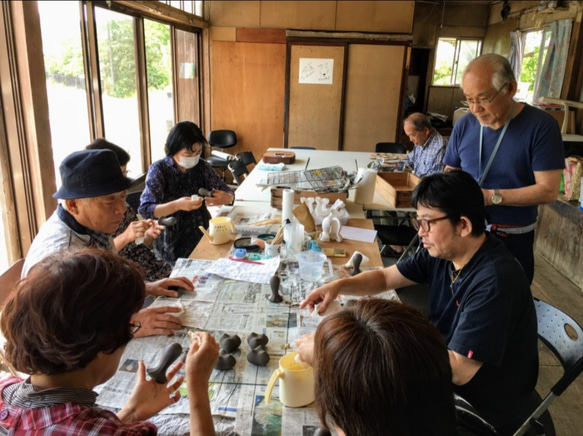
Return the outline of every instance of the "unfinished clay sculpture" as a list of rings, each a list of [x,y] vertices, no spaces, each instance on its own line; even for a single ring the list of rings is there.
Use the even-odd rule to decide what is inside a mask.
[[[235,351],[239,347],[241,343],[241,339],[238,335],[234,334],[235,335],[229,335],[225,333],[221,337],[219,341],[222,350],[223,350],[227,353],[231,353]]]
[[[271,292],[271,296],[269,298],[270,301],[274,303],[279,303],[283,301],[283,297],[279,294],[280,280],[279,274],[275,273],[270,279]]]
[[[248,345],[252,349],[256,348],[258,346],[265,346],[268,342],[269,341],[268,337],[264,334],[258,334],[254,332],[253,332],[248,335],[247,340]]]
[[[356,253],[352,259],[353,267],[352,271],[350,275],[354,276],[360,273],[361,272],[360,267],[363,258],[361,253]]]
[[[235,357],[231,354],[225,353],[222,349],[221,352],[215,365],[215,369],[220,370],[228,370],[234,367],[236,363],[236,361]]]
[[[158,383],[163,384],[167,382],[166,373],[169,366],[181,355],[182,351],[182,346],[177,343],[172,343],[166,347],[162,353],[161,359],[159,363],[156,367],[148,369],[147,374],[154,380]]]
[[[259,366],[265,366],[270,359],[270,357],[262,344],[248,351],[247,358],[249,362]]]

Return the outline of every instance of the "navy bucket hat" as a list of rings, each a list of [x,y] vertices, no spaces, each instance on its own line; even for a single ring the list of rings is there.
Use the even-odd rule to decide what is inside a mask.
[[[84,150],[71,153],[62,162],[59,167],[62,183],[61,188],[52,197],[59,199],[66,199],[89,198],[107,195],[125,190],[132,184],[133,180],[124,176],[121,170],[119,162],[114,152],[109,150]]]

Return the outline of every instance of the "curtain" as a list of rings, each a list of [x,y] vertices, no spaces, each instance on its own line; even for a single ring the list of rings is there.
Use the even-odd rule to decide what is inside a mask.
[[[524,52],[524,45],[523,34],[519,29],[514,31],[510,32],[510,44],[509,61],[517,81],[520,81],[520,76],[522,67],[522,63]]]
[[[539,78],[538,85],[535,90],[534,101],[537,101],[542,96],[554,98],[560,98],[560,95],[562,87],[568,55],[572,24],[572,20],[568,19],[562,20],[551,22],[551,35],[546,57]]]

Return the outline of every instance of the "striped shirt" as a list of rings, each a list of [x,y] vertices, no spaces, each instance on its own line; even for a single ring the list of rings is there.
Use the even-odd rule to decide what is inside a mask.
[[[25,381],[16,377],[11,376],[0,380],[0,435],[33,435],[82,436],[114,435],[118,436],[157,435],[157,429],[155,425],[146,421],[129,424],[125,424],[112,412],[95,407],[97,393],[89,389],[74,387],[61,387],[42,390],[38,390],[33,387],[29,378]]]

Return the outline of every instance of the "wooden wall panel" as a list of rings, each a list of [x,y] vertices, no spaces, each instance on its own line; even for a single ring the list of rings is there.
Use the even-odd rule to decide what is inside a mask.
[[[351,151],[374,151],[374,145],[378,142],[395,142],[399,130],[400,98],[406,50],[406,46],[368,45],[351,44],[349,48],[344,132],[343,149]]]
[[[259,20],[261,1],[222,1],[214,0],[205,2],[209,7],[209,21],[211,26],[222,26],[253,27],[262,27]]]
[[[335,30],[335,22],[337,2],[333,1],[262,1],[260,13],[260,27],[264,27],[313,30]]]
[[[344,58],[344,46],[309,46],[293,45],[291,50],[290,71],[290,88],[288,146],[310,146],[324,150],[338,150]],[[333,59],[333,84],[313,84],[299,83],[299,64],[300,58]]]
[[[231,153],[251,150],[258,161],[267,147],[283,147],[283,125],[285,78],[285,54],[286,46],[282,44],[241,43],[212,41],[211,59],[212,129],[233,129],[238,135],[238,145],[227,150]]]
[[[415,6],[415,2],[409,1],[337,1],[337,8],[336,31],[356,31],[379,32],[404,33],[412,33],[413,17]]]

